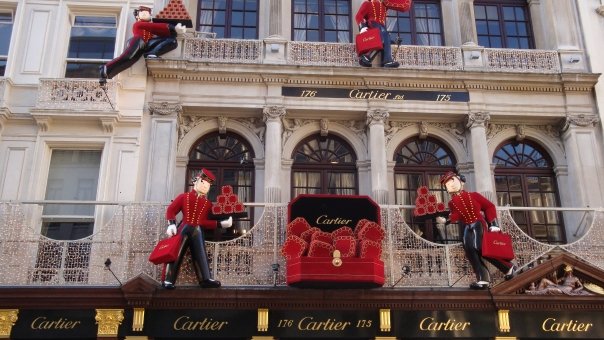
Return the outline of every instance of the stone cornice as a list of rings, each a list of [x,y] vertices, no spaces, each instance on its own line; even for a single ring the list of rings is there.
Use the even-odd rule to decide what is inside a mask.
[[[327,67],[261,64],[237,64],[203,63],[178,60],[165,60],[161,63],[149,62],[148,65],[150,77],[157,79],[178,79],[182,81],[196,81],[216,83],[274,84],[304,86],[365,87],[459,90],[477,90],[523,92],[540,92],[553,93],[569,91],[591,92],[598,80],[598,75],[590,73],[564,74],[554,74],[495,72],[421,70],[413,69],[396,72],[385,72],[381,69],[369,70],[352,67]]]

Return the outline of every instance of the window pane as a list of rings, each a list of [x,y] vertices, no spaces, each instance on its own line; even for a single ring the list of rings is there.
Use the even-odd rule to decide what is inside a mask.
[[[12,23],[12,17],[10,13],[0,13],[0,56],[4,56],[8,55],[8,51],[11,38],[12,28],[13,24]]]
[[[112,59],[114,55],[116,28],[116,17],[75,16],[71,31],[67,57],[72,60],[68,60],[65,76],[69,78],[73,77],[92,78],[98,77],[98,67],[103,62],[86,62],[86,59],[99,59],[105,61]]]
[[[45,196],[45,200],[75,200],[94,201],[96,197],[101,155],[101,151],[91,150],[53,150],[50,164]],[[81,238],[92,234],[93,222],[54,222],[43,224],[43,234],[48,233],[47,236],[58,239],[71,240]],[[59,215],[92,217],[95,209],[94,205],[83,205],[53,204],[44,206],[42,215]]]

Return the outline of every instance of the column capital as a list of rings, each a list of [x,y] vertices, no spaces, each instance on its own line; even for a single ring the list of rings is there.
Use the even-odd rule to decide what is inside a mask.
[[[599,122],[599,118],[595,115],[575,114],[567,114],[563,122],[561,127],[561,131],[564,132],[568,131],[571,127],[593,127]]]
[[[275,105],[273,106],[267,106],[263,108],[263,118],[264,122],[280,120],[282,117],[286,115],[286,108],[283,106],[279,106]]]
[[[183,113],[183,109],[182,104],[178,103],[174,103],[162,102],[158,103],[154,102],[150,102],[148,105],[148,109],[151,115],[160,115],[164,116],[171,115],[175,114],[180,115]]]
[[[487,112],[471,112],[468,114],[466,127],[471,129],[477,127],[482,127],[487,128],[490,121],[490,114]]]
[[[389,113],[387,110],[383,109],[372,109],[374,110],[369,110],[367,113],[366,125],[370,126],[376,124],[385,124],[385,123],[389,117]]]

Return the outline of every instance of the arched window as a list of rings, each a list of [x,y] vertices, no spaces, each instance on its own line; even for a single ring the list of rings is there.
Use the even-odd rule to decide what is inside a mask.
[[[445,189],[440,184],[440,176],[448,171],[454,171],[456,161],[451,151],[441,142],[433,138],[421,139],[417,136],[402,142],[395,152],[394,161],[396,162],[394,170],[394,180],[395,200],[396,204],[405,205],[414,205],[417,195],[417,189],[422,186],[427,186],[431,194],[435,194],[439,202],[447,203],[449,199]],[[431,241],[444,243],[459,242],[462,235],[458,225],[451,224],[443,228],[437,228],[434,222],[434,215],[429,218],[414,217],[411,210],[404,210],[403,215],[407,224],[423,237]]]
[[[224,135],[214,132],[200,138],[191,149],[187,166],[187,172],[185,188],[186,192],[192,190],[192,185],[191,181],[192,175],[204,168],[208,169],[215,174],[216,180],[211,187],[208,197],[212,202],[216,202],[216,198],[220,193],[220,188],[225,185],[230,185],[241,202],[254,202],[254,178],[253,151],[247,142],[241,137],[233,133],[228,133]],[[232,239],[244,233],[252,227],[253,215],[253,209],[247,208],[248,218],[237,219],[231,228],[224,230],[219,228],[207,234],[207,240],[215,241]]]
[[[358,187],[356,163],[356,156],[350,145],[339,137],[331,135],[323,137],[317,134],[307,138],[298,144],[292,156],[294,162],[292,166],[292,199],[300,194],[332,194],[353,195],[358,193]]]
[[[559,206],[559,197],[556,183],[556,179],[553,169],[553,163],[547,154],[536,144],[529,141],[518,142],[514,141],[505,143],[497,149],[492,160],[495,165],[495,181],[498,205],[541,207],[554,207]],[[529,235],[542,242],[557,244],[566,242],[562,218],[559,212],[551,211],[512,211],[512,215],[517,225]]]

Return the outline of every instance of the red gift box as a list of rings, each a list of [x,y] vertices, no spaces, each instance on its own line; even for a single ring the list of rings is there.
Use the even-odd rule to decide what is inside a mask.
[[[512,245],[511,236],[508,234],[500,232],[493,232],[485,231],[483,235],[481,252],[483,257],[504,260],[508,261],[514,259],[514,251]]]
[[[288,285],[299,287],[317,288],[321,287],[336,288],[340,287],[345,288],[371,288],[380,287],[385,283],[384,272],[384,263],[379,259],[343,258],[340,266],[334,266],[332,257],[301,257],[287,261],[287,272],[286,279]]]
[[[356,36],[356,49],[359,56],[375,50],[379,50],[383,49],[383,45],[380,34],[380,30],[377,28],[373,28],[361,33]]]
[[[177,235],[161,240],[157,244],[154,249],[151,253],[149,257],[149,261],[155,264],[159,264],[172,262],[176,260],[178,256],[178,252],[180,247],[182,235],[178,234]]]

